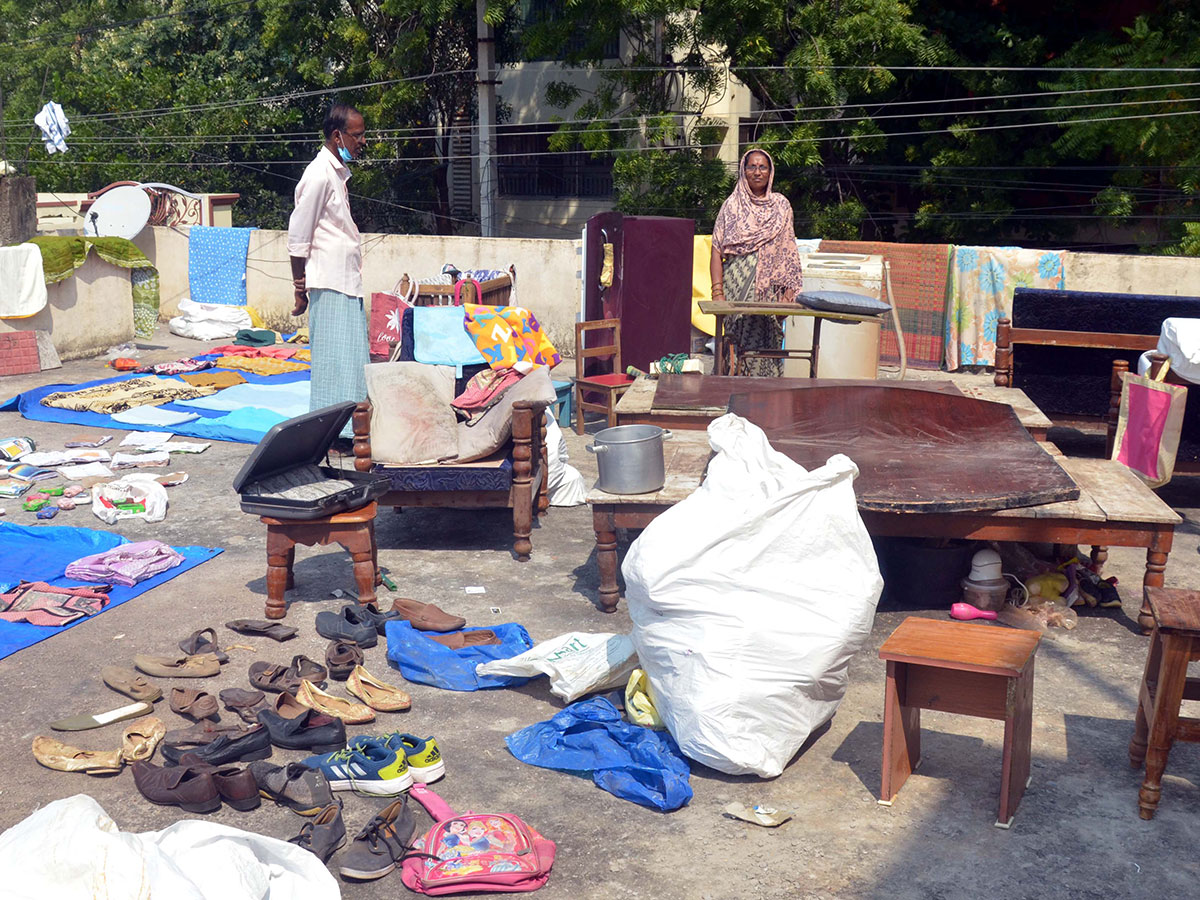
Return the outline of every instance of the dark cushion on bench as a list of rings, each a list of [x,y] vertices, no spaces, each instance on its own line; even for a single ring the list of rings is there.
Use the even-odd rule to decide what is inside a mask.
[[[386,476],[391,480],[391,491],[507,491],[511,489],[513,474],[511,459],[504,459],[498,466],[469,465],[459,466],[451,465],[433,466],[395,467],[376,465],[373,470]]]

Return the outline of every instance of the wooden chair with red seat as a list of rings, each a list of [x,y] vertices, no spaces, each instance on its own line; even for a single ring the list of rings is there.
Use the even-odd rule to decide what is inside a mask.
[[[606,413],[608,428],[617,425],[615,406],[618,399],[633,384],[634,378],[625,373],[621,360],[620,337],[620,321],[616,319],[605,319],[575,323],[575,349],[576,371],[575,386],[576,430],[581,436],[585,430],[584,415],[586,409]],[[584,370],[588,359],[611,359],[611,372],[587,375]],[[593,331],[612,331],[612,343],[590,347],[586,347],[586,334]],[[586,393],[599,393],[604,395],[604,403],[583,400]]]

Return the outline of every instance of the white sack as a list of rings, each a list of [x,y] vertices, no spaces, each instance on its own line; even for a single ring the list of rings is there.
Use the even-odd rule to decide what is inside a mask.
[[[871,542],[858,513],[852,483],[859,470],[849,458],[838,453],[811,474],[770,446],[761,428],[731,413],[715,420],[707,430],[716,456],[710,461],[705,481],[696,492],[655,519],[632,545],[623,565],[633,644],[654,688],[659,714],[687,757],[729,774],[779,775],[813,730],[831,718],[845,693],[848,661],[868,637],[883,584]]]
[[[99,519],[110,525],[121,519],[142,518],[149,522],[157,522],[165,519],[168,506],[168,497],[165,487],[157,481],[158,476],[147,473],[133,473],[113,481],[94,485],[92,489],[92,512]],[[129,501],[143,501],[145,506],[145,512],[116,509],[115,504]]]
[[[199,303],[184,297],[178,304],[179,315],[170,319],[168,325],[171,332],[177,335],[203,341],[220,340],[234,337],[239,330],[252,327],[251,319],[246,307]]]
[[[0,871],[6,873],[2,892],[6,900],[158,900],[214,900],[338,900],[340,893],[333,876],[312,852],[287,842],[208,821],[182,820],[159,832],[135,833],[123,832],[92,797],[82,794],[50,803],[0,835]]]
[[[546,413],[546,434],[548,477],[547,485],[549,505],[559,507],[568,507],[582,505],[585,501],[587,490],[584,478],[578,470],[568,464],[569,457],[565,437],[553,414],[553,408],[547,408]]]
[[[607,633],[568,633],[539,643],[525,652],[514,657],[478,664],[475,671],[479,675],[531,677],[546,673],[551,679],[551,692],[570,703],[586,694],[624,686],[638,662],[629,636]]]

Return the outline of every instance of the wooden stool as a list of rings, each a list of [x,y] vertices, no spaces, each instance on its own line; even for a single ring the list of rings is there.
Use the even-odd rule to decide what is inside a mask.
[[[261,520],[267,527],[267,544],[268,566],[266,579],[268,598],[264,614],[269,619],[283,619],[286,615],[285,592],[294,586],[293,568],[296,545],[325,545],[337,542],[351,554],[360,604],[372,603],[376,600],[375,587],[382,582],[378,568],[374,524],[378,504],[372,502],[361,508],[315,519],[289,520],[263,516]]]
[[[1005,721],[1001,786],[997,827],[1010,828],[1017,807],[1030,780],[1034,659],[1041,633],[948,621],[908,617],[883,644],[878,655],[887,662],[880,804],[889,805],[920,760],[920,709],[928,709]]]
[[[1181,700],[1200,700],[1200,678],[1187,678],[1187,668],[1190,661],[1200,659],[1200,592],[1149,586],[1144,595],[1154,620],[1146,663],[1140,688],[1134,734],[1129,746],[1130,763],[1136,769],[1145,764],[1145,777],[1139,792],[1139,814],[1142,819],[1152,819],[1160,799],[1162,776],[1174,741],[1200,742],[1200,719],[1180,716]]]

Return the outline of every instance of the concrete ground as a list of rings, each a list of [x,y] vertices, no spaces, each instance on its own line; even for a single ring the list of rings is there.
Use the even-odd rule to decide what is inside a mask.
[[[779,778],[730,777],[695,765],[692,804],[671,814],[652,812],[603,792],[586,779],[521,765],[505,749],[503,737],[562,708],[542,679],[517,690],[454,693],[411,684],[412,711],[380,716],[375,726],[351,726],[351,733],[398,729],[438,737],[449,771],[435,789],[458,809],[513,811],[559,844],[554,872],[540,895],[549,898],[953,898],[973,896],[1083,898],[1196,896],[1200,873],[1200,747],[1181,744],[1171,755],[1157,818],[1147,823],[1136,815],[1140,775],[1129,767],[1126,753],[1146,644],[1134,625],[1144,560],[1142,551],[1112,548],[1107,571],[1120,577],[1124,609],[1081,617],[1078,629],[1043,642],[1038,658],[1034,700],[1033,779],[1009,831],[995,828],[1003,728],[996,722],[927,712],[923,719],[923,762],[889,809],[878,805],[884,671],[877,648],[910,611],[880,611],[869,642],[852,661],[847,697],[827,729],[815,736]],[[175,459],[191,480],[170,490],[170,513],[162,524],[123,523],[116,528],[127,537],[225,548],[218,558],[94,619],[0,661],[0,747],[7,751],[0,781],[0,828],[7,828],[54,799],[90,793],[125,831],[158,830],[185,816],[178,809],[151,805],[136,791],[129,771],[108,779],[51,771],[34,762],[29,743],[59,717],[122,705],[97,674],[103,664],[128,663],[136,652],[172,653],[178,641],[198,628],[215,625],[222,645],[241,643],[219,676],[198,683],[210,691],[247,684],[247,668],[256,658],[286,663],[298,652],[322,660],[325,643],[312,628],[316,612],[340,607],[329,591],[353,586],[348,559],[338,548],[300,548],[288,619],[301,634],[286,644],[239,636],[221,627],[229,619],[261,616],[265,597],[265,530],[255,517],[240,512],[230,482],[251,448],[245,444],[217,443],[202,455]],[[533,559],[523,564],[512,559],[510,518],[501,511],[386,511],[379,520],[380,559],[406,596],[435,602],[477,625],[520,621],[537,640],[569,631],[628,631],[625,609],[607,616],[596,607],[597,577],[588,509],[552,509],[533,534]],[[1200,586],[1200,498],[1195,479],[1179,479],[1161,493],[1184,516],[1165,575],[1169,586]],[[285,839],[306,820],[266,802],[251,813],[222,808],[213,820]],[[3,397],[46,382],[76,383],[106,375],[102,360],[69,362],[61,370],[0,380]],[[0,413],[0,436],[30,435],[44,448],[60,448],[80,427],[31,421]],[[771,831],[722,816],[731,800],[795,811],[792,821]],[[194,354],[203,348],[162,331],[141,358],[153,362]],[[343,885],[346,898],[385,898],[404,893],[397,874],[375,883]],[[347,795],[345,821],[351,837],[384,802]],[[121,724],[64,737],[89,750],[117,747]],[[571,460],[590,480],[596,474],[584,440],[569,433]],[[52,524],[107,528],[83,508],[59,516]],[[394,681],[382,644],[366,652],[369,669]],[[162,702],[157,713],[171,729],[188,725]],[[8,500],[8,521],[31,523],[34,517]],[[276,750],[273,759],[282,763],[302,755]]]

